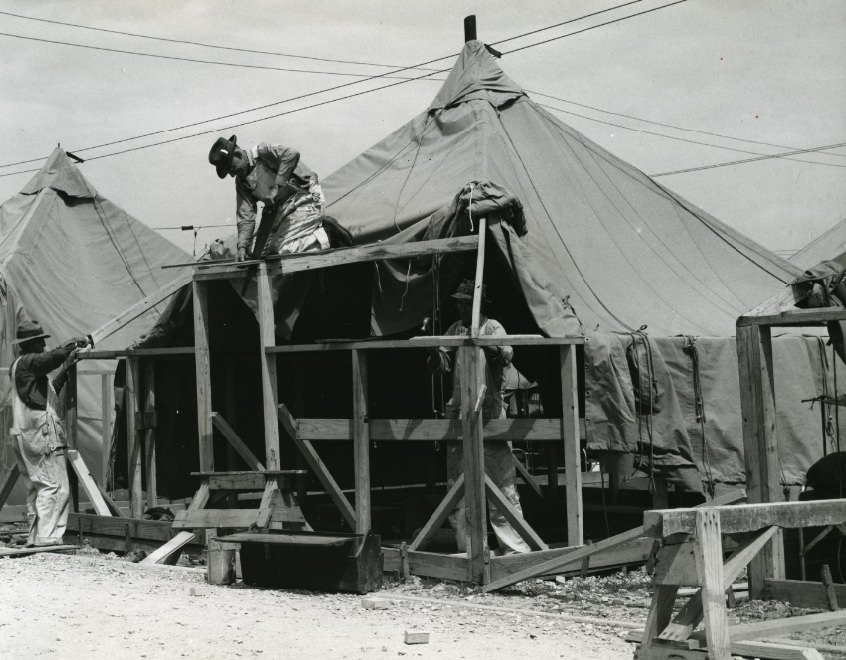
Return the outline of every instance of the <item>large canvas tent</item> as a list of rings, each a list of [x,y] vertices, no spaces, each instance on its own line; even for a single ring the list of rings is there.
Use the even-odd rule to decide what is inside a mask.
[[[823,261],[834,260],[846,268],[846,218],[822,234],[811,241],[805,246],[790,257],[789,261],[799,267],[804,269],[813,267]]]
[[[10,342],[14,339],[17,317],[13,310],[22,308],[29,317],[38,321],[53,338],[48,340],[48,347],[73,336],[88,334],[116,317],[127,308],[165,285],[178,274],[160,266],[188,259],[186,253],[100,195],[62,149],[57,147],[41,169],[19,192],[0,206],[0,272],[7,286],[4,290],[5,313],[2,335],[2,367],[9,367],[13,354]],[[82,376],[79,380],[78,409],[80,450],[92,472],[100,475],[102,414],[100,379]],[[105,339],[97,348],[123,348],[159,318],[154,308]],[[14,463],[8,444],[4,442],[0,465],[0,476]],[[0,379],[0,390],[5,411],[9,402],[9,380],[5,372]],[[108,369],[109,363],[84,362],[85,370]]]
[[[330,213],[352,232],[356,244],[409,242],[475,233],[481,215],[490,219],[485,276],[495,315],[510,333],[587,334],[581,407],[589,451],[646,456],[648,467],[697,490],[701,482],[742,483],[744,479],[734,329],[737,317],[791,283],[800,270],[681,198],[550,115],[508,77],[481,41],[468,42],[439,93],[425,111],[322,181]],[[472,273],[472,264],[445,254],[443,258],[364,263],[283,277],[276,308],[277,337],[297,343],[326,339],[443,332],[452,318],[446,299],[461,273]],[[828,382],[825,348],[815,339],[792,335],[774,343],[777,364],[791,373],[777,394],[784,484],[801,484],[804,470],[821,451],[819,416],[801,401],[819,396]],[[331,356],[314,353],[282,364],[279,396],[298,417],[350,417],[347,364]],[[378,385],[371,384],[371,415],[420,418],[438,409],[433,385],[420,358],[392,355],[388,363],[371,365],[373,373],[387,369]],[[250,353],[255,338],[254,319],[237,316],[238,299],[230,287],[219,287],[211,305],[212,351]],[[239,357],[239,433],[261,452],[261,415],[248,407],[258,399],[257,362]],[[527,349],[514,354],[517,367],[541,386],[547,415],[556,417],[556,378],[548,372],[549,361]],[[160,343],[190,344],[188,291],[168,310],[151,339]],[[375,451],[373,484],[423,460],[408,445]],[[654,380],[656,405],[644,412],[642,400]],[[349,457],[327,455],[326,463],[341,466]],[[212,362],[212,380],[226,368]],[[292,383],[305,395],[297,402]],[[226,404],[218,398],[214,411]]]

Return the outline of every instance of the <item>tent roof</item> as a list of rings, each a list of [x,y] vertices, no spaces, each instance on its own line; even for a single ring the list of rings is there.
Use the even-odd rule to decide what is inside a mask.
[[[340,219],[360,243],[385,239],[426,218],[450,201],[467,182],[489,180],[507,189],[521,200],[529,232],[523,239],[532,254],[534,277],[557,295],[568,295],[587,330],[625,331],[646,325],[652,334],[734,335],[735,319],[795,278],[800,270],[681,198],[546,112],[505,75],[480,41],[468,42],[431,107],[323,180],[330,214]]]
[[[789,261],[802,269],[810,268],[823,261],[834,260],[846,267],[846,218],[809,243],[803,248],[790,257]]]
[[[179,274],[171,270],[161,270],[161,265],[188,260],[186,253],[100,195],[61,149],[56,148],[43,167],[19,193],[0,205],[0,269],[15,288],[28,315],[38,320],[57,341],[96,329],[148,294],[154,292]],[[154,323],[156,314],[153,310],[107,341],[108,346],[123,348]]]

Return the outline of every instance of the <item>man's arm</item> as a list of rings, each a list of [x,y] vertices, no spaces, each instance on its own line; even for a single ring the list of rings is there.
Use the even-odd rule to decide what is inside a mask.
[[[246,191],[236,179],[236,205],[237,241],[238,259],[243,261],[251,245],[255,228],[255,224],[257,208],[257,204],[247,190]]]
[[[441,347],[429,349],[427,364],[428,368],[433,372],[438,374],[451,373],[456,365],[454,363],[456,351],[456,347],[445,347]],[[447,330],[443,336],[452,336],[462,334],[462,324],[459,322],[454,322]]]
[[[498,346],[488,346],[483,348],[487,359],[496,367],[504,368],[511,364],[513,356],[513,348],[509,345],[502,345]],[[497,321],[490,319],[486,326],[484,334],[488,336],[507,336],[507,333],[502,325]]]

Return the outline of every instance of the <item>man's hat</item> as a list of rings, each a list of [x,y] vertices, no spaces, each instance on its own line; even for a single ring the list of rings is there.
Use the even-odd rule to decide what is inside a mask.
[[[215,166],[219,178],[224,179],[229,173],[232,161],[237,145],[237,139],[234,134],[228,140],[224,138],[218,138],[215,142],[209,153],[209,162]]]
[[[11,344],[20,344],[31,340],[50,337],[50,335],[44,332],[42,327],[35,321],[25,321],[18,326],[16,338]]]
[[[472,301],[475,287],[475,281],[468,279],[464,279],[458,286],[455,293],[451,297],[459,301]],[[486,294],[486,285],[482,284],[482,301],[489,302]]]

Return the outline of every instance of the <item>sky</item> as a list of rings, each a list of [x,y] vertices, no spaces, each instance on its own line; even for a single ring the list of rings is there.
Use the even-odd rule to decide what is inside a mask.
[[[57,144],[89,160],[79,167],[98,192],[190,253],[234,229],[234,183],[218,179],[206,158],[215,137],[236,134],[242,146],[264,141],[298,148],[305,163],[324,177],[427,108],[445,74],[369,92],[399,79],[358,80],[397,69],[444,57],[428,67],[449,68],[463,44],[463,16],[476,14],[479,38],[505,53],[499,62],[507,74],[552,113],[610,151],[651,175],[846,142],[846,3],[841,0],[690,0],[605,26],[599,24],[669,4],[674,0],[646,0],[519,38],[514,37],[623,4],[624,0],[512,1],[422,0],[416,3],[387,0],[325,0],[321,2],[192,0],[27,0],[0,0],[0,202],[19,192]],[[846,218],[846,147],[656,177],[660,183],[770,249],[786,256]],[[169,42],[162,39],[224,46],[228,49]],[[185,225],[200,227],[196,232],[167,229]],[[357,96],[308,108],[352,93]],[[154,40],[104,30],[159,37]],[[48,23],[45,19],[99,30]]]

